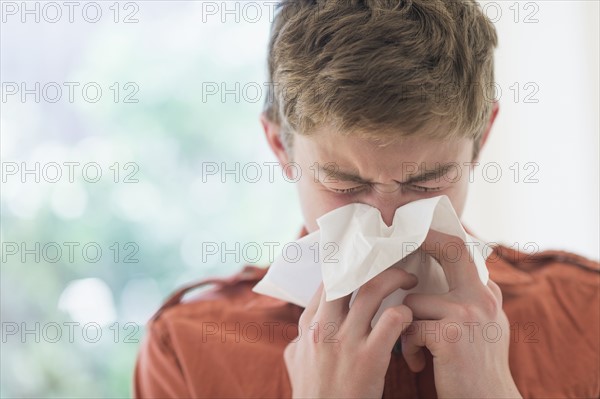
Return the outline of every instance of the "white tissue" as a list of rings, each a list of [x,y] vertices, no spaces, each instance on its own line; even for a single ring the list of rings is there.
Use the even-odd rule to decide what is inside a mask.
[[[252,291],[306,307],[322,280],[327,302],[351,294],[350,308],[359,288],[371,279],[391,266],[404,259],[398,266],[416,275],[419,281],[417,286],[409,290],[398,289],[384,299],[372,322],[373,327],[383,311],[389,307],[399,305],[408,293],[440,294],[448,291],[449,287],[441,265],[432,257],[420,251],[415,252],[425,239],[430,229],[458,237],[466,243],[482,283],[487,284],[489,275],[485,262],[485,244],[465,232],[448,198],[445,195],[411,202],[397,209],[391,227],[385,224],[378,209],[365,204],[355,203],[336,209],[320,217],[317,221],[320,229],[286,246],[287,250],[274,260],[263,279],[253,287]]]

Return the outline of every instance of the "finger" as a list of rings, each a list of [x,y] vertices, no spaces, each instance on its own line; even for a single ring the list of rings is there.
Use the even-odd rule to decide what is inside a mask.
[[[290,341],[286,346],[283,354],[285,363],[287,368],[289,368],[295,355],[298,341]]]
[[[421,320],[419,321],[413,321],[408,328],[406,328],[401,337],[402,354],[411,371],[415,372],[419,372],[423,370],[426,364],[425,354],[424,354],[423,349],[426,345],[426,341],[427,334],[424,334],[423,331],[430,331],[431,327],[431,322]]]
[[[350,300],[352,295],[350,294],[340,298],[330,301],[326,301],[326,295],[327,294],[323,293],[317,312],[320,317],[322,317],[322,320],[335,321],[340,321],[345,318],[348,313]]]
[[[352,331],[359,335],[363,335],[368,334],[371,329],[371,323],[384,298],[400,288],[405,290],[410,289],[416,286],[418,282],[416,276],[397,267],[392,266],[370,280],[360,287],[346,319],[347,325],[352,326]]]
[[[423,251],[433,257],[441,265],[446,277],[450,291],[459,287],[472,285],[476,282],[480,281],[478,274],[476,265],[471,257],[468,249],[465,244],[460,238],[430,229],[421,247]]]
[[[315,315],[322,298],[324,296],[324,292],[323,282],[321,282],[318,287],[312,298],[311,298],[302,315],[306,317],[310,317],[311,319]]]
[[[495,282],[490,279],[489,279],[487,285],[490,289],[495,297],[499,302],[500,306],[502,306],[503,301],[503,297],[502,292],[500,288]]]
[[[409,307],[413,313],[413,317],[423,320],[440,320],[449,316],[449,315],[456,314],[457,306],[455,303],[449,301],[444,294],[440,295],[430,294],[409,294],[404,299],[403,304]]]
[[[406,306],[401,305],[393,307],[387,308],[383,313],[370,333],[367,338],[367,345],[372,347],[380,356],[389,355],[402,332],[411,324],[413,317],[411,310]]]
[[[302,316],[312,319],[315,317],[322,317],[322,320],[333,321],[340,321],[347,314],[351,295],[346,296],[332,301],[326,301],[326,295],[323,282],[321,282],[317,290],[311,299]]]

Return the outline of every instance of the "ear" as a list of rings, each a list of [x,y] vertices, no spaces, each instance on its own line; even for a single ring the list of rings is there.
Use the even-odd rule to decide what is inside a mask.
[[[499,111],[499,103],[498,101],[494,101],[492,110],[490,118],[481,139],[481,145],[480,143],[479,153],[481,153],[481,150],[485,144],[487,140],[495,120]]]
[[[280,129],[278,125],[269,120],[264,112],[260,114],[260,121],[264,131],[268,143],[271,149],[281,165],[283,167],[290,162],[291,158],[290,154],[288,154],[284,146],[280,136]],[[289,167],[284,170],[290,169]]]

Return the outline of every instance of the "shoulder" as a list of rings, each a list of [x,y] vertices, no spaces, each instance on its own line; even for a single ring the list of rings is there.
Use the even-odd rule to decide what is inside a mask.
[[[517,296],[542,287],[553,287],[555,293],[575,290],[573,297],[575,301],[579,297],[585,297],[586,293],[598,291],[600,280],[600,262],[566,251],[547,250],[531,253],[513,249],[503,245],[495,245],[486,262],[492,279],[503,289],[503,293],[509,296]]]
[[[564,331],[581,329],[581,334],[592,334],[598,331],[599,322],[594,324],[600,317],[600,262],[569,252],[549,250],[533,253],[528,253],[510,248],[503,245],[496,245],[486,261],[491,279],[498,284],[503,294],[504,308],[509,316],[536,319],[545,318],[546,324],[558,321],[569,321],[560,328]]]
[[[524,397],[554,396],[575,397],[600,397],[600,386],[597,377],[600,373],[600,366],[597,361],[600,350],[600,266],[598,262],[573,253],[562,251],[546,251],[530,254],[499,245],[488,258],[489,277],[498,284],[503,294],[503,307],[510,324],[510,361],[515,380]]]
[[[528,253],[512,249],[501,244],[494,248],[487,261],[490,278],[498,284],[502,291],[505,309],[516,315],[533,313],[539,317],[545,315],[550,320],[569,319],[569,323],[563,329],[583,327],[600,318],[600,266],[598,262],[570,252],[549,250],[536,253]],[[594,324],[581,333],[586,334],[599,327]]]
[[[182,287],[174,292],[153,315],[147,324],[146,333],[139,352],[134,375],[134,397],[163,396],[188,396],[220,394],[239,395],[233,383],[224,387],[222,369],[214,366],[219,363],[231,368],[235,365],[242,367],[241,358],[264,351],[266,344],[273,348],[282,348],[296,335],[297,321],[303,309],[292,304],[252,292],[252,288],[264,275],[268,269],[254,266],[247,266],[228,277],[211,277]],[[281,359],[277,356],[267,359],[262,354],[265,363],[272,362],[272,371]],[[207,381],[200,381],[192,375],[204,375]],[[235,359],[226,359],[235,354]]]
[[[211,277],[189,284],[175,291],[152,316],[148,325],[157,329],[171,328],[176,335],[190,329],[201,329],[202,325],[193,322],[201,322],[205,323],[213,321],[223,322],[232,321],[263,321],[267,319],[288,319],[293,320],[297,312],[298,318],[302,308],[287,302],[256,293],[252,289],[266,274],[267,268],[248,265],[230,276],[222,277]],[[173,325],[178,325],[182,323],[186,326],[184,328],[172,329]]]

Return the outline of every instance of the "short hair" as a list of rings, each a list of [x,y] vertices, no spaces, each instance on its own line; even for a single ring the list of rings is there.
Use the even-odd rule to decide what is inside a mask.
[[[493,52],[498,43],[495,28],[475,0],[283,0],[278,6],[271,29],[268,53],[269,94],[266,99],[264,111],[268,119],[280,126],[284,145],[291,146],[293,132],[310,136],[320,126],[328,126],[343,134],[360,133],[375,139],[392,139],[421,134],[433,127],[444,126],[436,138],[469,137],[478,143],[492,112],[493,102],[487,94],[494,85]]]

